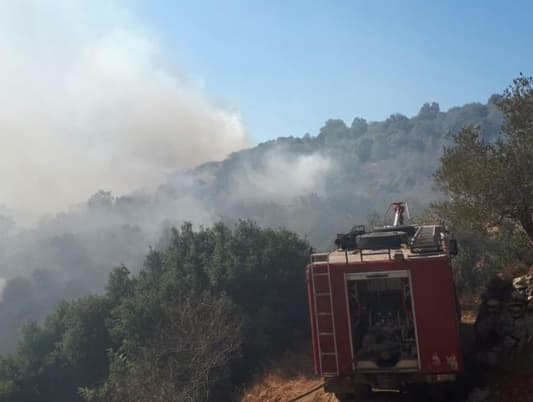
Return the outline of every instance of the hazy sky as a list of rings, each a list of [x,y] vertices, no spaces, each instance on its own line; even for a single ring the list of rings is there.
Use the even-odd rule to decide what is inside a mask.
[[[254,140],[259,141],[278,136],[315,133],[326,118],[339,117],[350,121],[356,115],[372,120],[380,120],[395,112],[411,115],[416,114],[421,104],[427,101],[437,101],[445,108],[473,101],[486,101],[491,94],[501,91],[520,71],[533,74],[532,24],[533,2],[529,1],[345,1],[192,1],[154,0],[147,2],[137,1],[133,8],[145,23],[150,25],[172,50],[175,61],[189,72],[201,77],[209,91],[238,106]]]

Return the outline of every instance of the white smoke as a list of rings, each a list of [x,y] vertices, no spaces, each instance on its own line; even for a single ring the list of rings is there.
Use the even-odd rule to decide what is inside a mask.
[[[3,300],[3,292],[6,286],[6,279],[0,277],[0,304]]]
[[[3,151],[0,160],[0,203],[16,211],[18,221],[30,221],[44,213],[54,213],[73,203],[82,201],[99,189],[108,189],[119,195],[141,187],[150,188],[158,184],[165,173],[177,168],[188,168],[206,160],[221,159],[231,152],[249,145],[249,138],[237,111],[222,107],[213,101],[185,75],[165,65],[165,51],[152,36],[138,28],[127,11],[107,2],[17,0],[0,2],[0,147]]]
[[[295,198],[314,193],[322,196],[325,192],[326,181],[334,166],[331,159],[318,153],[303,155],[289,152],[280,146],[269,151],[258,161],[254,161],[255,166],[251,166],[249,162],[234,178],[236,185],[232,190],[231,196],[236,200],[257,202],[258,201],[271,201],[279,203],[286,203]]]

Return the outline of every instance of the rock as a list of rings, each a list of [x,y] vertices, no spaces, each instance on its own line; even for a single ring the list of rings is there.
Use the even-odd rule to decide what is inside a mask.
[[[479,349],[478,358],[480,363],[491,366],[496,366],[505,359],[520,352],[533,337],[533,306],[528,305],[528,301],[533,299],[533,275],[529,274],[516,278],[511,281],[506,281],[502,279],[495,279],[488,287],[484,295],[474,327]]]

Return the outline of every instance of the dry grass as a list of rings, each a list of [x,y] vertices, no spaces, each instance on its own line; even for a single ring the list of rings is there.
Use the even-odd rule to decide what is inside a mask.
[[[254,382],[243,391],[242,395],[241,402],[284,402],[296,397],[321,384],[323,380],[313,374],[313,367],[311,345],[306,345],[299,350],[289,353],[280,361],[276,363],[276,367],[269,370],[257,376]],[[326,394],[321,388],[312,394],[301,399],[302,402],[330,402],[337,400],[332,394]]]
[[[475,322],[481,303],[481,294],[473,292],[461,295],[460,302],[462,314],[461,320],[463,323],[472,324]]]
[[[461,322],[465,324],[474,324],[476,320],[477,314],[477,312],[470,310],[466,311],[463,311],[462,314],[461,318]]]
[[[285,378],[275,373],[268,373],[262,377],[253,385],[244,392],[241,402],[281,402],[290,400],[321,384],[322,380],[310,378],[303,376],[292,378]],[[302,402],[330,402],[337,400],[332,394],[327,394],[321,389],[316,392],[301,399]]]

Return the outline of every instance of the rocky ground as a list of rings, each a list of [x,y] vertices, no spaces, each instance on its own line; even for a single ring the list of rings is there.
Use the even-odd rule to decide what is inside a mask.
[[[475,333],[478,340],[478,347],[477,360],[486,373],[485,378],[481,378],[481,384],[489,394],[483,400],[487,402],[533,402],[533,274],[528,274],[515,278],[511,281],[496,279],[491,283],[483,296],[475,324]]]

